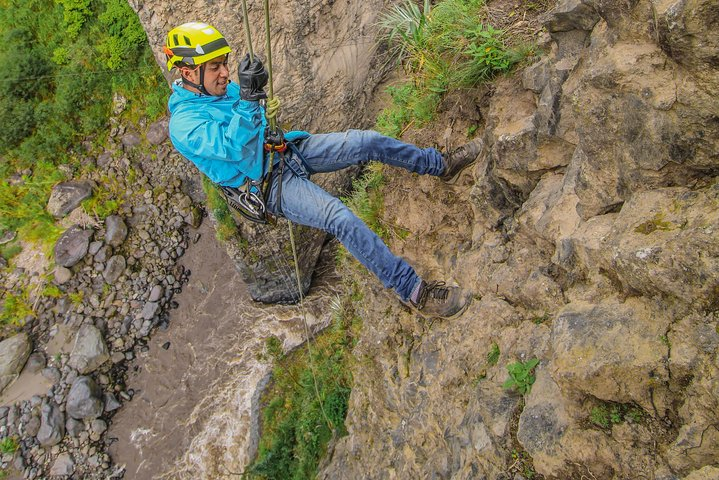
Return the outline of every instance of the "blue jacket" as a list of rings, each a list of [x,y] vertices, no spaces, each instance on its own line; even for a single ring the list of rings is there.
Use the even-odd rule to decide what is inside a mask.
[[[173,91],[168,103],[171,116],[169,124],[170,139],[177,150],[196,165],[198,169],[214,182],[223,186],[240,187],[247,177],[257,181],[265,174],[266,165],[263,141],[265,128],[267,124],[263,108],[256,102],[241,100],[239,94],[239,86],[234,82],[228,84],[226,95],[221,97],[200,95],[183,88],[179,80],[173,84]],[[289,141],[309,137],[308,132],[294,131],[285,133],[285,138]]]

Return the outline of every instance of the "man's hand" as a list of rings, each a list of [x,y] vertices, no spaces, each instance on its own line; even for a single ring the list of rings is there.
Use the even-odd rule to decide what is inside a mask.
[[[244,100],[253,101],[257,101],[261,99],[268,98],[263,89],[266,85],[268,80],[268,74],[259,58],[255,56],[253,61],[250,61],[250,57],[248,53],[240,63],[238,74],[240,86],[240,97]]]

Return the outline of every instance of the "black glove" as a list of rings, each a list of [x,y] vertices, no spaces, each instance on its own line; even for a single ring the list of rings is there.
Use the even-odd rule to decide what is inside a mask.
[[[268,80],[268,74],[259,58],[255,56],[253,61],[250,61],[250,57],[248,53],[240,63],[238,72],[240,88],[240,95],[243,100],[254,101],[267,98],[267,96],[263,89],[266,85]]]

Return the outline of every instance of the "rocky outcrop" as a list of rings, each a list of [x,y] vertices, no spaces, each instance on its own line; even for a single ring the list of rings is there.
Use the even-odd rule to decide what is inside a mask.
[[[719,161],[717,29],[719,12],[709,0],[613,2],[562,0],[547,18],[547,55],[519,75],[498,81],[488,105],[481,105],[486,148],[467,180],[454,190],[399,173],[385,190],[385,204],[404,204],[402,215],[386,212],[384,222],[412,233],[392,247],[433,276],[455,279],[474,292],[476,300],[459,320],[426,323],[397,306],[393,299],[370,283],[361,302],[366,325],[354,354],[364,362],[356,372],[347,421],[349,436],[339,440],[322,469],[320,478],[504,478],[536,472],[547,478],[710,478],[717,461],[719,398],[713,378],[717,375],[719,244],[716,239]],[[522,398],[503,388],[509,365],[538,358],[533,388]],[[410,200],[394,191],[418,191]]]

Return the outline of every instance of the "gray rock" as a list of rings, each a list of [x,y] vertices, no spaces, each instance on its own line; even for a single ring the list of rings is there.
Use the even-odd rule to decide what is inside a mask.
[[[0,342],[0,392],[18,377],[29,356],[32,349],[31,341],[27,333],[23,332]]]
[[[69,453],[61,453],[55,460],[50,470],[50,476],[60,476],[67,477],[73,474],[75,469],[75,465],[74,461],[72,457]]]
[[[146,138],[150,144],[155,145],[159,145],[168,138],[168,119],[162,119],[150,125],[146,134]]]
[[[156,302],[147,302],[144,306],[141,314],[141,318],[145,320],[151,320],[155,315],[159,309],[159,304]]]
[[[90,243],[88,250],[88,254],[95,256],[103,245],[103,242],[99,240]]]
[[[71,417],[67,418],[66,426],[67,434],[73,438],[77,438],[81,432],[85,430],[84,423]]]
[[[41,425],[41,419],[37,414],[33,414],[25,426],[24,433],[29,436],[34,437],[38,435]]]
[[[40,444],[45,447],[56,445],[61,441],[65,434],[65,424],[64,415],[57,404],[53,402],[44,402],[41,408],[41,424],[37,435],[37,439]]]
[[[96,262],[104,263],[112,256],[113,250],[110,245],[102,245],[100,249],[95,253],[94,258]]]
[[[69,416],[78,420],[87,419],[93,419],[97,418],[102,414],[104,406],[101,398],[102,392],[95,382],[90,377],[84,376],[79,376],[73,383],[68,394],[67,399],[66,410]]]
[[[122,244],[127,236],[128,230],[126,225],[122,218],[117,215],[111,215],[106,218],[105,223],[106,232],[105,233],[105,240],[107,244],[114,246],[118,246]]]
[[[104,167],[108,165],[112,160],[113,159],[112,154],[111,152],[106,151],[97,156],[97,165],[100,167]]]
[[[163,287],[160,285],[154,285],[150,293],[148,300],[150,302],[155,302],[159,301],[164,293]]]
[[[56,218],[62,218],[80,205],[83,200],[92,196],[92,190],[93,186],[92,182],[86,181],[71,181],[60,183],[53,187],[51,195],[47,205],[47,211]]]
[[[105,392],[104,396],[105,402],[105,412],[110,412],[116,410],[121,407],[121,403],[117,400],[114,394],[110,392]]]
[[[102,435],[107,429],[107,424],[104,420],[100,419],[96,419],[91,422],[90,427],[91,431],[96,434],[98,435]]]
[[[573,30],[582,30],[591,31],[600,19],[600,16],[595,9],[579,0],[560,0],[556,7],[551,13],[546,25],[549,32],[561,32]]]
[[[122,144],[125,149],[130,149],[140,145],[142,141],[141,137],[138,134],[130,132],[122,136],[121,141]]]
[[[84,375],[95,370],[109,359],[109,352],[100,330],[93,325],[83,325],[79,330],[76,336],[75,343],[68,362],[68,365],[78,370],[79,373]]]
[[[59,265],[55,267],[54,276],[55,282],[59,285],[65,284],[72,278],[73,274],[71,270],[65,267]]]
[[[25,370],[32,374],[37,373],[44,369],[46,365],[46,360],[45,355],[41,352],[33,352],[29,357],[25,366]]]
[[[60,383],[61,375],[60,370],[55,367],[47,367],[42,370],[41,375],[47,379],[54,384]]]
[[[127,265],[124,256],[119,255],[115,255],[108,260],[104,270],[103,271],[103,277],[108,284],[114,284],[117,280],[124,272]]]
[[[88,251],[90,240],[94,232],[91,229],[85,230],[76,224],[63,233],[58,240],[54,248],[55,259],[57,264],[66,267],[72,267],[85,257]]]

